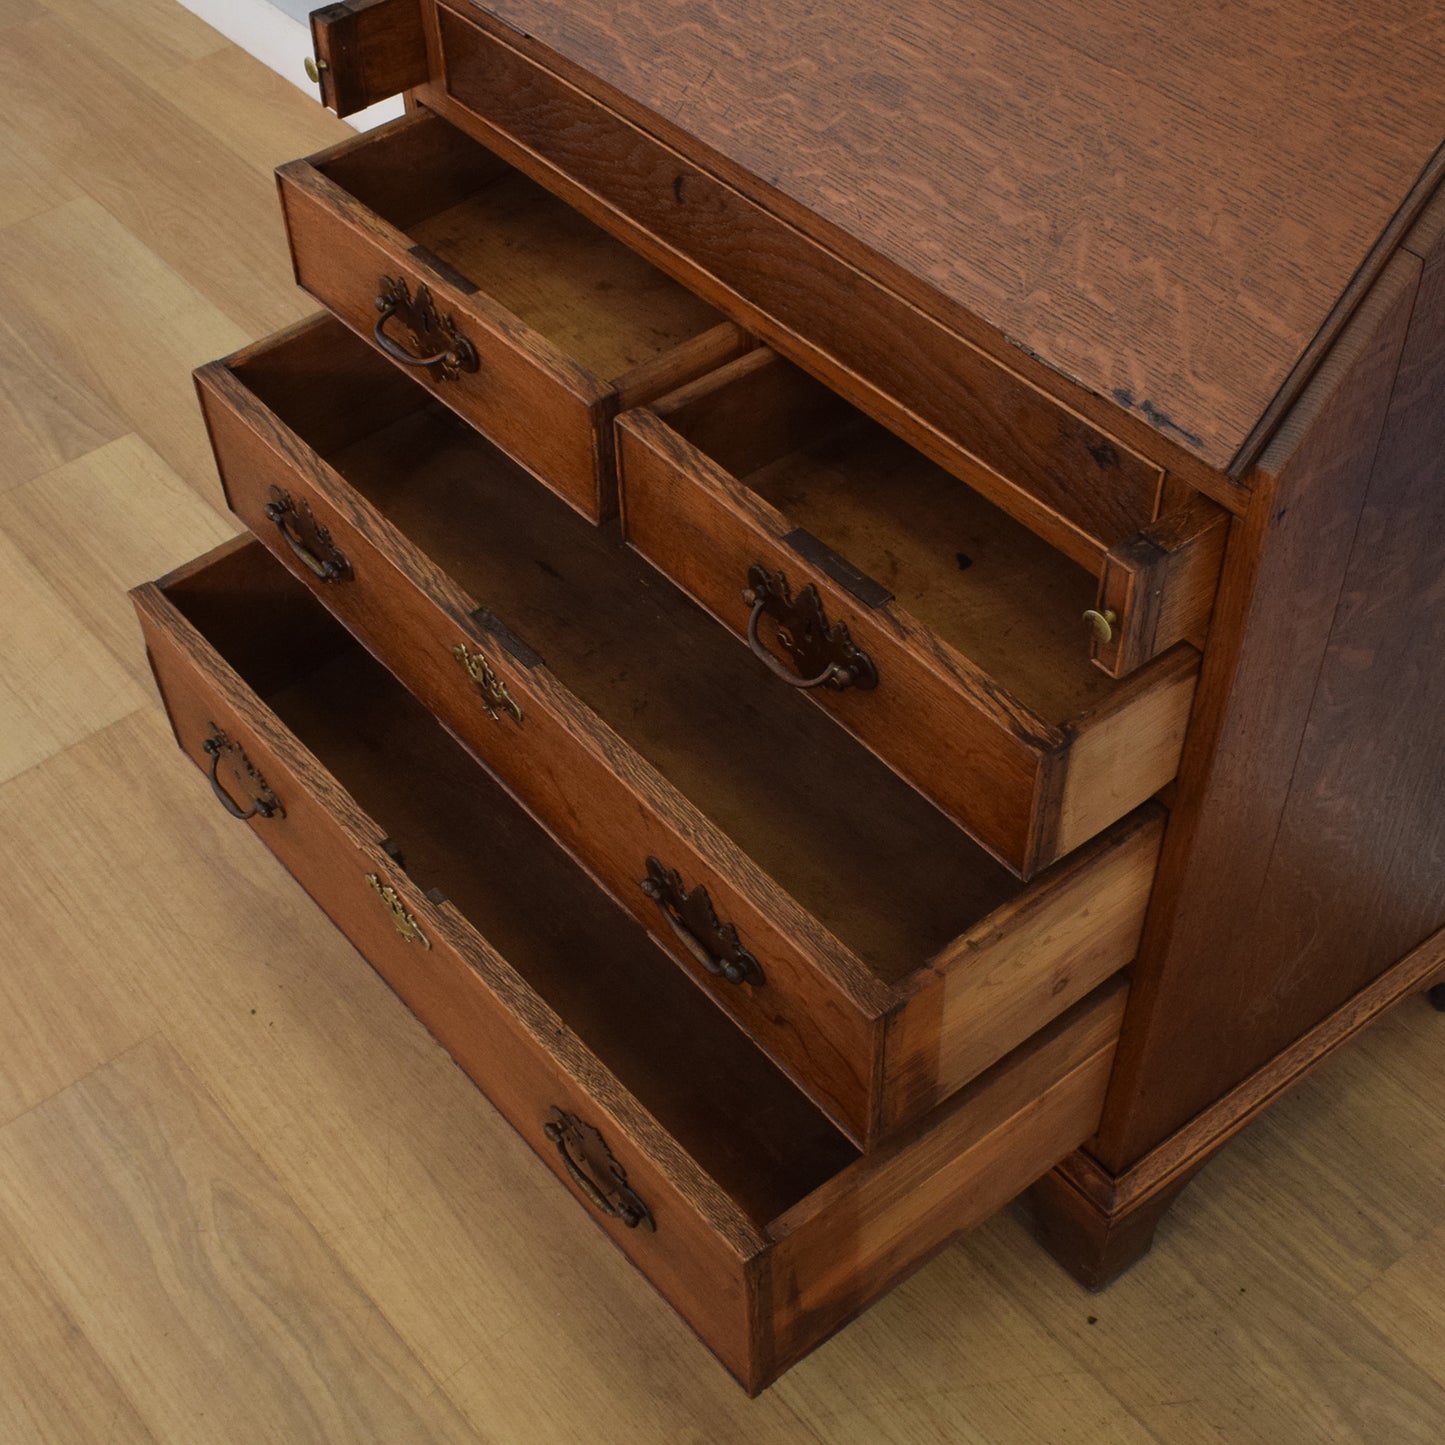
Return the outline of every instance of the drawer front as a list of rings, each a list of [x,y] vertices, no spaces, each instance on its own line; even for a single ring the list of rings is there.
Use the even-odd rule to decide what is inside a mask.
[[[134,594],[158,685],[180,746],[203,771],[211,770],[205,742],[223,730],[228,745],[237,745],[280,802],[280,812],[248,824],[436,1037],[596,1221],[740,1378],[749,1374],[750,1326],[747,1306],[749,1262],[764,1243],[727,1197],[676,1145],[510,968],[451,912],[420,895],[379,847],[382,833],[230,668],[168,603],[161,589],[148,585]],[[600,1215],[544,1131],[556,1107],[598,1130],[656,1223],[655,1232]],[[372,879],[391,890],[420,935],[404,939]],[[220,782],[239,803],[249,804],[230,757],[222,761]]]
[[[643,408],[623,415],[618,422],[625,534],[631,544],[753,649],[780,676],[779,687],[809,682],[808,695],[1020,876],[1028,879],[1148,799],[1175,776],[1192,701],[1199,656],[1186,648],[1118,686],[1107,709],[1064,726],[1052,725],[1012,698],[1000,684],[892,602],[887,592],[804,532],[792,530],[782,515],[675,433],[657,413]],[[811,679],[777,649],[775,617],[764,617],[765,601],[754,585],[755,569],[785,582],[795,602],[811,586],[836,637],[841,627],[867,663],[860,682],[836,689],[821,665]],[[1095,732],[1132,740],[1123,746],[1095,747]],[[845,667],[849,653],[839,643],[827,655]]]
[[[282,168],[277,175],[298,283],[357,333],[369,339],[443,401],[584,513],[597,518],[611,510],[607,432],[614,404],[609,389],[541,341],[517,319],[363,207],[304,160]],[[383,319],[382,311],[400,280],[414,300],[425,287],[439,316],[452,322],[430,355],[465,344],[475,357],[475,369],[450,371],[442,366],[422,366],[400,359],[415,350],[399,317]]]
[[[826,932],[566,689],[501,622],[473,619],[472,601],[252,395],[223,363],[198,372],[198,386],[228,501],[239,517],[357,638],[462,740],[674,957],[852,1137],[867,1138],[878,1103],[874,1081],[888,995]],[[651,857],[678,873],[688,891],[704,886],[721,921],[731,924],[762,970],[763,984],[707,973],[643,887]],[[290,500],[290,518],[302,511],[323,528],[345,568],[340,580],[326,581],[296,553],[292,522],[284,532],[265,510],[278,490]],[[508,700],[489,699],[453,650],[486,660]]]
[[[471,4],[444,1],[435,7],[443,73],[417,91],[424,104],[472,131],[722,309],[1084,565],[1098,571],[1104,551],[1156,518],[1164,471],[1052,398],[750,199],[523,54],[526,40],[501,38]]]

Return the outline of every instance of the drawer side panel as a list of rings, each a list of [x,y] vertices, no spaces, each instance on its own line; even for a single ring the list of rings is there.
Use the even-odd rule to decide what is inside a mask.
[[[772,1227],[777,1244],[767,1258],[766,1299],[772,1332],[762,1355],[767,1378],[775,1378],[925,1261],[955,1235],[983,1221],[1088,1138],[1097,1127],[1128,990],[1116,980],[994,1068],[911,1139],[872,1154],[841,1173]]]

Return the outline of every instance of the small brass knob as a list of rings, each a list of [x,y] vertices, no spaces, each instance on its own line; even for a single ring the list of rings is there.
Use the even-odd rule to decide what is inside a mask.
[[[321,74],[329,68],[327,62],[308,55],[303,62],[306,75],[313,84],[319,85],[321,81]]]
[[[1106,609],[1102,612],[1094,609],[1088,609],[1083,614],[1083,619],[1087,625],[1094,640],[1102,645],[1112,641],[1114,636],[1114,628],[1118,620],[1117,613],[1112,609]]]

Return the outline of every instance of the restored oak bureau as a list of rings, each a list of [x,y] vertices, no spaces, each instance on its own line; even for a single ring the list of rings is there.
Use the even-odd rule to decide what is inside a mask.
[[[315,12],[310,73],[340,115],[404,92],[406,115],[277,174],[298,281],[326,310],[196,374],[227,500],[252,532],[133,594],[175,735],[217,794],[300,881],[635,1264],[750,1391],[761,1389],[955,1235],[1030,1188],[1044,1245],[1097,1287],[1144,1254],[1168,1202],[1233,1132],[1377,1015],[1445,973],[1445,200],[1436,194],[1445,135],[1445,13],[1434,5],[965,3],[351,0]]]

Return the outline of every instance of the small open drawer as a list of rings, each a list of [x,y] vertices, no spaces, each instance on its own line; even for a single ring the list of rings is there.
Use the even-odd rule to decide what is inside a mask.
[[[1093,603],[1095,579],[1013,519],[801,371],[760,348],[649,406],[618,419],[625,533],[632,546],[747,642],[785,691],[802,691],[1024,878],[1067,854],[1168,783],[1176,773],[1201,658],[1183,644],[1117,682],[1092,665],[1079,617]]]
[[[1096,1126],[1121,1016],[1124,986],[1110,983],[1012,1054],[905,1139],[864,1159],[854,1149],[445,732],[257,543],[235,541],[133,594],[161,693],[181,747],[208,776],[220,807],[246,821],[458,1061],[532,1148],[749,1390],[759,1390],[913,1268],[949,1236],[987,1216],[1083,1141]]]
[[[277,171],[297,279],[304,288],[587,516],[598,519],[616,510],[610,421],[619,408],[645,401],[748,347],[747,337],[698,298],[481,145],[429,113],[418,112]]]
[[[323,316],[203,369],[197,380],[229,504],[301,581],[446,724],[852,1138],[870,1147],[930,1110],[1135,957],[1163,830],[1158,808],[1140,810],[1027,887],[814,706],[776,681],[701,610],[620,542],[615,525],[592,527],[330,317]]]

